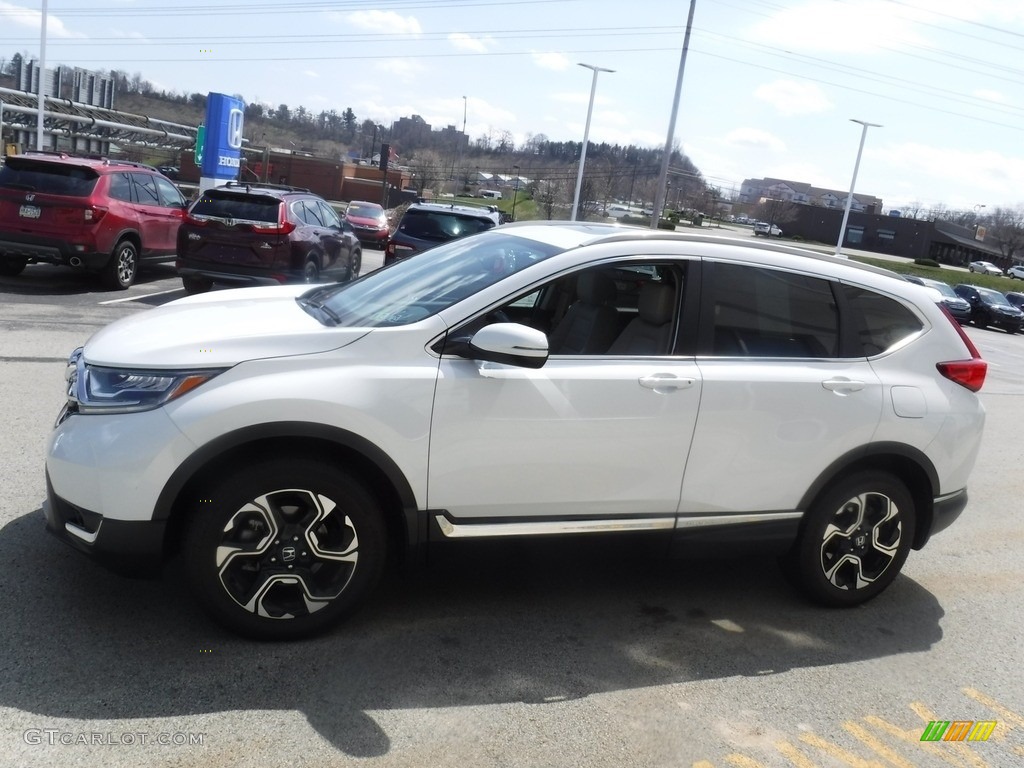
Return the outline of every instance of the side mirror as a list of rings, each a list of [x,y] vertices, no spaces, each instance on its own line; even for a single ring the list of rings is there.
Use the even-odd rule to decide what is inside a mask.
[[[524,325],[515,323],[493,323],[477,331],[469,341],[468,356],[473,359],[535,369],[540,368],[546,363],[549,355],[548,341],[546,335],[542,332]]]

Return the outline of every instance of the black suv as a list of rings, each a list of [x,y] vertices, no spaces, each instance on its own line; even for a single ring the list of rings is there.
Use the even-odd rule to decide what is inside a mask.
[[[208,291],[214,283],[233,285],[272,285],[293,282],[315,283],[327,279],[345,282],[357,277],[361,267],[361,247],[351,224],[341,219],[327,202],[309,190],[281,185],[230,182],[226,185],[206,190],[192,205],[178,233],[176,268],[188,293]]]
[[[502,223],[502,218],[497,206],[428,201],[420,197],[415,203],[411,204],[404,214],[396,230],[391,236],[386,249],[384,261],[386,265],[449,241],[490,229]]]
[[[958,284],[954,289],[957,295],[969,302],[971,306],[971,322],[980,327],[996,326],[1012,334],[1018,332],[1024,323],[1024,313],[1008,301],[1004,295],[998,291],[968,284]]]

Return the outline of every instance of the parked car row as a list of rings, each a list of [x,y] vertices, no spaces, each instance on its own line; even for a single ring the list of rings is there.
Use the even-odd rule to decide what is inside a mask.
[[[1019,332],[1024,326],[1024,293],[1011,292],[1004,294],[996,290],[968,284],[959,284],[954,287],[942,281],[914,276],[905,276],[908,281],[936,290],[940,294],[939,303],[944,306],[955,319],[962,324],[971,323],[980,327],[994,326],[1012,334]]]
[[[352,201],[341,217],[326,200],[304,189],[279,185],[233,182],[208,190],[190,204],[170,179],[176,169],[112,159],[76,156],[61,152],[32,152],[8,158],[0,171],[0,275],[16,276],[29,264],[46,263],[97,272],[109,289],[125,289],[133,284],[143,264],[174,261],[188,293],[207,291],[214,283],[234,286],[352,279],[359,275],[363,245],[385,249],[391,234],[381,205]]]

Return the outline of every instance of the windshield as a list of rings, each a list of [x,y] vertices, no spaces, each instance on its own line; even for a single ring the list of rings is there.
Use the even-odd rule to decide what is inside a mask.
[[[352,204],[347,207],[346,214],[348,215],[367,218],[379,218],[383,216],[383,209],[379,206],[372,206],[366,205]]]
[[[273,197],[214,191],[208,191],[193,204],[190,213],[195,218],[217,218],[266,223],[278,223],[280,200]]]
[[[367,275],[357,281],[339,286],[318,287],[300,297],[300,302],[323,306],[338,325],[353,327],[386,327],[413,323],[435,314],[519,271],[565,250],[560,247],[525,239],[496,230],[456,240]]]
[[[0,187],[5,187],[43,193],[80,197],[85,197],[91,194],[97,180],[98,176],[92,169],[68,164],[61,164],[9,158],[5,166],[0,167]]]
[[[493,227],[495,223],[488,219],[444,211],[408,209],[399,227],[400,231],[412,237],[427,240],[444,241],[480,232]]]
[[[989,301],[992,305],[1008,306],[1012,306],[1005,297],[1005,296],[997,291],[989,289],[978,288],[979,293]]]
[[[954,298],[960,298],[955,292],[951,286],[943,282],[935,280],[924,279],[922,282],[925,286],[936,289],[944,296]]]

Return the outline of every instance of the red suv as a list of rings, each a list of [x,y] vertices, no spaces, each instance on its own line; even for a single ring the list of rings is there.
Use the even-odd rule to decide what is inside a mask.
[[[0,172],[0,275],[13,276],[21,273],[27,264],[47,263],[97,271],[110,289],[127,289],[135,280],[141,261],[168,261],[174,258],[177,232],[188,203],[173,183],[151,167],[137,163],[101,158],[78,157],[62,153],[35,152],[7,158]]]
[[[210,290],[214,283],[233,285],[273,285],[290,282],[316,283],[323,279],[347,281],[358,276],[361,266],[361,246],[351,224],[341,219],[328,202],[306,189],[269,184],[230,182],[224,186],[208,189],[192,205],[178,234],[176,266],[188,294]]]

